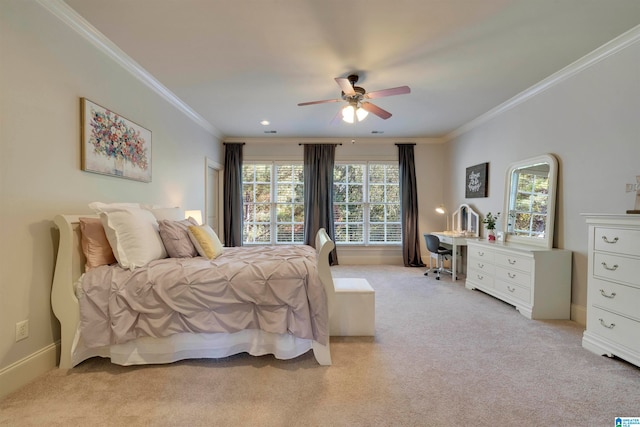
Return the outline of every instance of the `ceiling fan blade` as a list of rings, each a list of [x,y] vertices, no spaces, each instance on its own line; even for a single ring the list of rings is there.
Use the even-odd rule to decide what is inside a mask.
[[[302,106],[318,104],[325,103],[329,103],[343,101],[340,99],[332,99],[328,100],[323,100],[317,101],[305,102],[297,104],[298,106]]]
[[[361,105],[362,108],[367,111],[378,116],[379,117],[386,120],[392,116],[392,114],[385,110],[371,103],[367,102],[363,102]]]
[[[411,92],[410,88],[406,86],[397,87],[366,93],[363,97],[369,99],[374,99],[382,97],[391,96],[396,95],[407,94]]]
[[[342,112],[343,108],[340,108],[336,114],[330,122],[330,125],[338,125],[342,120]]]
[[[347,78],[335,78],[335,80],[340,87],[341,89],[344,93],[346,95],[352,96],[356,94],[351,83],[350,82]]]

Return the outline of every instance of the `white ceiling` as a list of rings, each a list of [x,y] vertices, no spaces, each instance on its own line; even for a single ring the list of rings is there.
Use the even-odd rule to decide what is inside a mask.
[[[441,137],[509,99],[640,23],[640,0],[192,0],[65,0],[67,4],[218,130],[225,137],[265,137],[265,131],[278,131],[273,137],[367,137],[377,130],[384,137]],[[369,92],[408,84],[411,94],[376,99],[372,102],[394,115],[386,121],[371,115],[362,123],[330,125],[341,104],[331,103],[299,107],[300,102],[338,98],[341,92],[333,78],[359,73],[359,84]],[[265,119],[272,123],[265,128],[259,122]]]

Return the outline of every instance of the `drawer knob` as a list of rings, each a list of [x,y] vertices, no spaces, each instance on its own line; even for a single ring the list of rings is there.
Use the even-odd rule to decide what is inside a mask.
[[[608,298],[613,299],[616,295],[615,291],[610,294],[607,294],[604,289],[600,289],[600,292],[602,296]]]
[[[477,264],[479,268],[483,268],[484,266],[485,265],[481,263],[477,263]]]
[[[511,272],[507,272],[509,278],[514,279],[516,276],[516,274],[512,274]]]
[[[610,244],[614,244],[618,241],[618,237],[616,237],[612,240],[609,240],[606,236],[602,236],[602,240],[606,243]]]
[[[507,289],[511,292],[513,293],[516,290],[515,287],[512,287],[507,285]]]
[[[611,267],[610,267],[605,263],[607,262],[602,262],[603,267],[607,270],[614,271],[619,267],[617,264],[615,264]]]
[[[513,260],[509,258],[508,259],[509,264],[514,265],[516,262],[516,260]]]
[[[599,320],[601,325],[606,328],[611,329],[613,329],[615,327],[615,323],[610,323],[612,324],[607,325],[601,317]]]
[[[478,255],[480,256],[484,256],[484,252],[478,251]]]
[[[477,277],[479,280],[483,280],[483,276],[479,275],[477,275]]]

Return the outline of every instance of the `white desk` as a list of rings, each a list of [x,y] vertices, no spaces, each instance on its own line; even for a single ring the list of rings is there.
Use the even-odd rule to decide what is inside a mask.
[[[452,246],[452,280],[457,280],[457,261],[458,247],[467,245],[467,239],[471,238],[474,239],[478,239],[475,237],[467,237],[462,233],[457,232],[453,231],[441,231],[439,232],[432,232],[427,234],[432,234],[438,236],[441,242]]]

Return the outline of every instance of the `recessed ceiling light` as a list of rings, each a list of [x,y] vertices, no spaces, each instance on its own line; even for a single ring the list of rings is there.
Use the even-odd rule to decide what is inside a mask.
[[[270,125],[270,122],[267,120],[262,120],[260,123],[261,125],[266,126]]]

